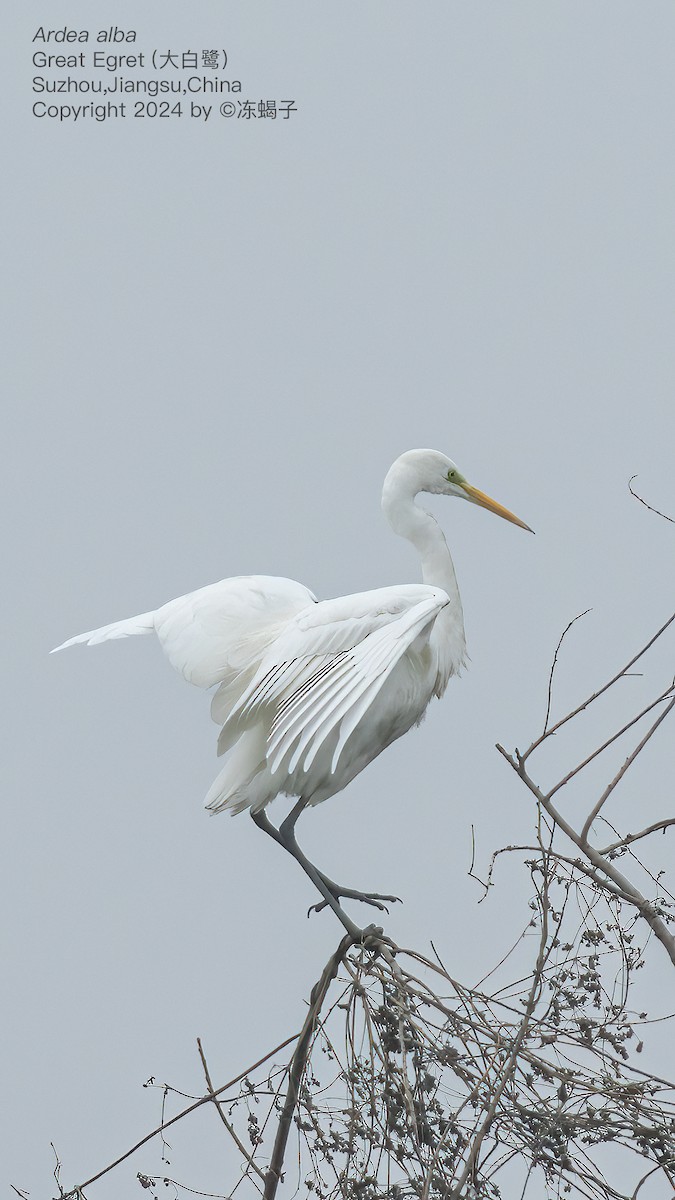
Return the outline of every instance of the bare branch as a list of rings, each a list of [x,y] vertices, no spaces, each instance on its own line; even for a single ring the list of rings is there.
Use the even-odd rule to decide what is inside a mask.
[[[548,686],[547,705],[542,737],[546,736],[551,708],[553,683],[559,652],[567,634],[575,622],[592,610],[589,608],[578,614],[570,621],[561,635],[555,651],[550,673]]]
[[[264,1182],[265,1177],[264,1173],[255,1162],[252,1155],[240,1140],[233,1126],[228,1120],[214,1091],[201,1040],[197,1038],[198,1051],[201,1059],[209,1094],[226,1129],[243,1155],[247,1165],[247,1170],[250,1166]]]
[[[656,822],[649,826],[637,834],[630,834],[599,850],[598,852],[603,855],[607,855],[617,850],[627,846],[651,834],[660,830],[664,832],[669,827],[675,825],[675,818],[669,818]]]
[[[300,1084],[306,1065],[311,1042],[328,989],[348,951],[359,940],[347,933],[335,952],[328,961],[319,979],[312,990],[309,1008],[288,1072],[289,1082],[286,1096],[279,1122],[271,1159],[265,1182],[264,1200],[274,1200],[281,1179],[287,1141],[291,1123],[298,1099]]]
[[[526,1001],[524,1013],[498,1084],[493,1094],[483,1122],[472,1141],[471,1148],[460,1177],[450,1194],[451,1200],[460,1200],[464,1185],[474,1172],[483,1142],[493,1123],[498,1106],[505,1089],[511,1078],[521,1047],[528,1032],[531,1019],[541,991],[543,966],[545,962],[548,937],[548,913],[547,890],[545,887],[542,915],[541,933],[538,954],[532,977],[531,985]]]
[[[575,830],[534,782],[525,770],[525,756],[512,757],[499,743],[496,747],[513,768],[555,823],[588,858],[600,875],[609,878],[622,894],[622,898],[633,905],[647,922],[675,965],[675,939],[654,907],[624,875],[594,847]]]
[[[644,500],[632,487],[632,482],[638,475],[633,475],[630,479],[628,485],[630,491],[633,496],[650,511],[661,517],[671,523],[675,523],[675,519],[655,508]]]
[[[671,695],[674,685],[671,684],[668,689],[642,710],[597,748],[584,760],[568,772],[548,793],[550,798],[559,791],[588,765],[660,703],[667,699]],[[605,799],[631,764],[633,758],[629,758],[626,762],[622,771],[610,788]],[[667,708],[654,727],[655,728],[669,711]],[[591,821],[595,819],[595,815]]]
[[[636,1200],[638,1194],[647,1180],[653,1176],[660,1168],[659,1164],[649,1171],[642,1177],[631,1195],[630,1200]]]
[[[561,853],[561,852],[548,847],[546,851],[547,855],[555,861],[566,864],[575,870],[579,871],[618,899],[626,899],[624,893],[599,875],[595,870],[580,858],[572,858]],[[493,859],[505,853],[520,852],[538,852],[538,848],[531,845],[508,845],[495,852]],[[599,851],[600,854],[606,851]]]
[[[612,792],[658,728],[675,706],[675,696],[670,702],[655,721],[616,774],[607,786],[587,818],[581,832],[582,845],[586,844],[589,831],[594,821]],[[665,698],[666,693],[656,703]]]
[[[208,1093],[173,1117],[160,1125],[142,1138],[132,1147],[100,1171],[81,1184],[74,1187],[68,1192],[63,1194],[62,1200],[76,1200],[82,1194],[82,1189],[96,1182],[138,1151],[141,1147],[190,1114],[205,1104],[212,1102],[214,1098],[229,1090],[248,1075],[254,1071],[287,1046],[298,1039],[299,1034],[294,1034],[263,1056],[254,1064],[238,1074],[226,1084],[212,1092]]]
[[[650,639],[629,661],[625,666],[612,677],[609,681],[553,725],[530,745],[522,756],[523,762],[549,737],[556,733],[563,726],[587,708],[596,700],[613,686],[618,680],[627,675],[631,667],[643,657],[675,620],[674,612]]]

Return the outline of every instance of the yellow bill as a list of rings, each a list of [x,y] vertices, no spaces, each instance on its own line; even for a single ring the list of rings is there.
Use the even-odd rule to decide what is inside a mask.
[[[485,508],[503,518],[530,532],[534,532],[528,525],[509,510],[473,486],[463,481],[460,486],[466,492],[469,499],[480,506]]]

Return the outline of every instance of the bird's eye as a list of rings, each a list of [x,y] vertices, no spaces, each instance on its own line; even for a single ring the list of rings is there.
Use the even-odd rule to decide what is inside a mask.
[[[447,477],[448,481],[452,481],[456,476],[456,471],[454,470],[450,470]]]

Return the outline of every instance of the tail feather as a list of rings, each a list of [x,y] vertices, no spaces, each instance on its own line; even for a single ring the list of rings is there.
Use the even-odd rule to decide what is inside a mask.
[[[269,772],[265,770],[266,736],[262,725],[256,725],[244,731],[230,752],[223,768],[209,790],[205,799],[205,806],[214,814],[227,809],[234,815],[249,807],[255,810],[262,808],[276,792],[276,787],[270,787]]]
[[[71,638],[55,648],[50,653],[57,652],[76,644],[96,645],[105,641],[118,639],[150,633],[154,631],[154,612],[147,612],[142,614],[98,628]]]

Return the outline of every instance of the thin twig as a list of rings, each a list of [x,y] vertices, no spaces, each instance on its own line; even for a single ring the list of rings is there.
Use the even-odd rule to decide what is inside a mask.
[[[620,729],[613,734],[603,743],[589,754],[586,759],[572,769],[557,783],[548,792],[549,799],[559,791],[596,758],[658,705],[668,698],[672,693],[674,684],[671,684],[662,694],[633,717]],[[624,766],[623,771],[627,770],[633,758],[629,758]],[[669,710],[667,708],[658,720],[657,726]],[[613,782],[610,792],[616,784]],[[620,782],[618,777],[615,783]]]
[[[632,482],[638,475],[633,475],[628,482],[628,486],[631,493],[634,497],[650,511],[661,517],[671,523],[675,523],[675,519],[657,509],[645,501],[631,486]]]
[[[623,892],[598,874],[592,867],[579,858],[574,859],[548,847],[546,853],[552,858],[579,871],[618,899],[627,899]],[[523,852],[539,852],[537,847],[531,845],[524,844],[520,845],[508,845],[493,853],[493,860],[504,853]],[[482,984],[494,971],[490,971],[478,984]],[[522,936],[517,941],[522,941]],[[607,851],[599,851],[600,854]]]
[[[570,839],[586,856],[600,874],[609,878],[623,894],[623,898],[634,906],[649,925],[675,965],[675,939],[654,907],[624,875],[594,847],[587,840],[583,841],[580,835],[554,806],[550,800],[530,777],[525,768],[525,757],[517,754],[514,758],[498,743],[497,749],[509,763],[551,818]]]
[[[640,1180],[631,1195],[630,1200],[635,1200],[644,1183],[654,1174],[661,1169],[660,1163],[648,1171]]]
[[[555,651],[549,677],[546,714],[542,736],[546,736],[552,701],[552,691],[554,678],[559,652],[566,636],[573,624],[592,610],[588,608],[576,616],[570,621],[561,635]]]
[[[55,1159],[55,1163],[53,1175],[59,1190],[59,1196],[64,1200],[65,1195],[60,1178],[60,1174],[62,1165],[57,1151],[53,1142],[50,1143]]]
[[[628,847],[628,853],[635,863],[640,867],[659,890],[660,897],[670,899],[675,907],[675,893],[671,892],[665,885],[663,879],[664,871],[659,871],[657,876],[639,859],[634,851]],[[604,813],[602,817],[603,824],[607,825],[618,841],[620,839],[619,831]]]
[[[620,769],[607,786],[585,821],[581,833],[581,843],[583,848],[587,842],[588,834],[592,825],[608,798],[642,750],[665,719],[675,706],[675,696],[674,696],[626,760]],[[665,698],[660,696],[659,700]]]
[[[224,1125],[245,1159],[248,1167],[252,1168],[264,1182],[265,1174],[252,1157],[254,1152],[249,1152],[238,1136],[234,1128],[228,1120],[214,1091],[201,1040],[198,1036],[197,1041],[198,1049],[202,1064],[209,1094]]]
[[[669,827],[675,825],[675,818],[668,818],[653,824],[636,834],[629,834],[625,837],[597,851],[602,855],[606,855],[621,848],[626,847],[632,843],[660,830],[664,832]]]
[[[492,1096],[483,1122],[472,1140],[471,1147],[462,1171],[450,1194],[450,1200],[459,1200],[464,1185],[474,1172],[482,1144],[492,1125],[502,1095],[513,1073],[522,1044],[529,1030],[530,1022],[541,992],[543,971],[546,959],[546,949],[548,938],[548,911],[547,886],[548,875],[545,867],[544,890],[541,906],[542,921],[538,954],[532,976],[532,981],[527,997],[521,1022],[512,1043],[509,1055],[502,1071],[501,1078]]]
[[[554,734],[564,725],[588,707],[615,684],[618,680],[626,675],[630,669],[655,643],[675,620],[675,612],[668,619],[640,650],[630,659],[628,663],[605,684],[548,729],[534,741],[521,756],[524,763],[543,741]]]
[[[263,1056],[255,1063],[238,1074],[230,1081],[212,1093],[208,1093],[142,1138],[133,1146],[110,1164],[81,1184],[75,1186],[68,1192],[63,1194],[62,1200],[75,1200],[82,1193],[82,1189],[97,1181],[135,1153],[144,1145],[170,1127],[205,1104],[212,1102],[214,1098],[227,1091],[291,1043],[297,1040],[300,1034],[294,1034]]]
[[[230,1197],[226,1196],[221,1193],[213,1193],[201,1191],[189,1186],[169,1177],[163,1177],[161,1180],[165,1187],[170,1185],[179,1190],[187,1192],[191,1195],[206,1198],[206,1200],[230,1200]]]

